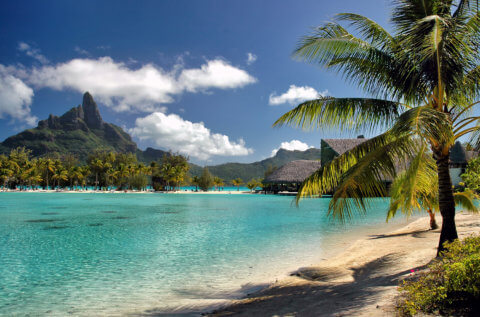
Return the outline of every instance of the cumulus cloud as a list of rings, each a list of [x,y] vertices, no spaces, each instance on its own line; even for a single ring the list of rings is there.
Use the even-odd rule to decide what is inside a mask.
[[[166,115],[160,112],[155,112],[145,117],[136,119],[135,127],[128,130],[132,135],[137,137],[143,141],[151,141],[153,145],[173,150],[202,160],[206,160],[213,156],[241,156],[253,153],[253,150],[246,147],[243,139],[240,139],[236,142],[231,142],[228,136],[216,133],[212,133],[210,129],[206,128],[203,122],[194,123],[186,120],[175,114]]]
[[[165,108],[158,105],[172,103],[175,96],[187,91],[194,92],[207,90],[211,88],[224,89],[242,87],[248,84],[254,83],[256,79],[243,70],[235,67],[225,61],[218,59],[208,61],[198,69],[186,69],[181,65],[175,65],[172,70],[168,72],[152,64],[146,64],[136,69],[129,68],[125,63],[115,61],[109,57],[102,57],[97,59],[75,59],[52,66],[44,66],[40,68],[34,68],[28,80],[35,86],[40,88],[47,87],[58,90],[72,89],[80,92],[89,91],[103,103],[117,111],[141,111],[145,112],[160,111],[165,111]]]
[[[304,101],[308,100],[319,99],[317,98],[327,95],[328,91],[319,92],[313,88],[308,86],[303,86],[299,87],[294,85],[290,85],[288,91],[280,95],[276,95],[276,93],[270,94],[269,101],[269,105],[291,104],[293,105],[298,104]]]
[[[33,90],[20,79],[13,74],[13,70],[0,64],[0,119],[7,115],[12,118],[26,123],[31,126],[35,125],[38,119],[31,114],[30,107],[34,94]]]
[[[185,87],[186,90],[193,92],[210,88],[228,89],[242,87],[249,84],[255,83],[256,79],[243,70],[235,67],[224,61],[219,59],[207,61],[207,64],[202,65],[200,69],[183,69],[179,78],[179,82],[181,86]]]
[[[249,52],[248,54],[247,52],[247,64],[250,65],[254,63],[257,59],[257,56],[254,54]]]
[[[277,154],[278,150],[283,149],[291,151],[297,150],[300,151],[304,151],[310,148],[314,147],[307,144],[298,140],[293,140],[289,142],[282,142],[278,148],[274,149],[271,153],[271,157],[275,156]]]
[[[47,64],[49,62],[47,58],[41,54],[39,49],[32,48],[30,45],[24,42],[19,42],[18,46],[18,50],[25,53],[26,55],[31,57],[43,64]]]

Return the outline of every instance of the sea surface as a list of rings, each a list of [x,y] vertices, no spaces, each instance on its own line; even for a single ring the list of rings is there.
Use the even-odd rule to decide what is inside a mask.
[[[336,250],[344,250],[355,236],[385,228],[387,200],[374,199],[366,216],[355,217],[355,221],[344,224],[332,221],[327,215],[329,199],[306,199],[296,208],[292,197],[248,194],[201,195],[72,193],[0,193],[0,316],[46,316],[139,315],[146,316],[175,311],[201,312],[205,306],[218,304],[236,298],[283,277],[299,267],[316,263]],[[406,221],[401,218],[388,225],[392,228]]]

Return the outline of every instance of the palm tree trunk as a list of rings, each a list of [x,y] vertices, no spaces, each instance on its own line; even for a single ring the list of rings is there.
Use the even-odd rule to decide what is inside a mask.
[[[434,230],[438,228],[438,226],[435,219],[435,213],[430,209],[427,210],[427,211],[430,217],[430,226],[431,230]]]
[[[442,225],[439,245],[437,251],[437,256],[445,249],[443,244],[448,241],[450,242],[458,238],[455,222],[455,204],[453,194],[451,178],[449,172],[449,154],[443,156],[440,151],[434,151],[434,157],[436,161],[438,172],[439,200],[439,207],[442,218]]]

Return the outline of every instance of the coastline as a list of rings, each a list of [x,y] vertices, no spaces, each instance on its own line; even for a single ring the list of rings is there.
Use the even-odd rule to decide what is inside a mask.
[[[206,192],[198,191],[198,192],[186,190],[182,191],[137,191],[133,190],[121,191],[90,190],[77,190],[79,191],[71,190],[47,190],[41,189],[39,190],[1,190],[0,193],[62,193],[85,194],[96,194],[94,193],[103,194],[176,194],[192,194],[196,195],[201,194],[205,194],[209,195],[214,194],[222,194],[226,195],[235,194],[255,194],[254,192],[246,191],[210,191]]]
[[[435,256],[440,230],[428,230],[428,217],[422,217],[390,233],[372,234],[357,240],[349,247],[313,266],[299,268],[290,276],[230,304],[204,314],[211,317],[227,316],[268,316],[272,315],[287,316],[395,316],[395,298],[398,294],[397,287],[400,280],[424,268]],[[456,218],[458,234],[460,239],[471,234],[478,234],[480,230],[480,215],[458,212]],[[441,216],[436,220],[441,224]]]

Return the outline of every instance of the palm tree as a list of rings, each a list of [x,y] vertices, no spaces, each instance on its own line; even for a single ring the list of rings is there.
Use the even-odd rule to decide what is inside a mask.
[[[94,159],[89,163],[91,170],[93,170],[95,174],[95,190],[98,190],[98,186],[99,182],[98,178],[100,173],[103,171],[104,167],[104,162],[100,159]]]
[[[239,191],[240,184],[241,185],[243,184],[243,180],[241,178],[237,178],[233,180],[232,179],[232,184],[237,187],[237,191]]]
[[[198,190],[198,187],[200,178],[197,176],[193,176],[192,179],[192,184],[195,185],[195,192],[199,191]]]
[[[52,178],[54,182],[54,189],[55,187],[55,181],[57,186],[61,187],[61,183],[59,183],[63,180],[64,181],[68,180],[68,171],[59,166],[55,171],[53,175],[52,174]]]
[[[52,173],[52,175],[55,171],[55,163],[52,159],[48,158],[44,158],[46,159],[41,159],[39,160],[39,164],[40,164],[45,173],[46,189],[50,188],[49,187],[49,174]]]
[[[217,190],[220,191],[220,187],[224,186],[224,180],[217,176],[216,175],[213,179],[213,183]]]
[[[258,180],[254,178],[252,179],[248,182],[246,186],[247,186],[248,189],[250,189],[250,192],[254,191],[252,190],[258,187],[261,182]]]
[[[335,70],[363,89],[372,98],[339,98],[327,97],[305,102],[285,114],[275,122],[276,126],[287,124],[303,127],[338,127],[344,129],[376,131],[386,128],[386,132],[363,143],[326,164],[305,181],[298,194],[297,200],[305,196],[333,191],[333,197],[329,207],[330,213],[342,219],[350,215],[354,206],[365,212],[368,202],[365,198],[369,196],[383,196],[387,194],[381,181],[386,175],[395,178],[398,161],[406,163],[407,158],[414,157],[421,147],[427,144],[435,161],[438,178],[439,209],[443,219],[438,251],[443,250],[443,243],[457,238],[455,219],[455,205],[448,164],[450,149],[458,138],[470,133],[478,144],[480,127],[475,124],[480,117],[471,115],[472,110],[480,101],[476,101],[480,88],[479,74],[480,18],[477,1],[465,0],[456,1],[448,0],[404,0],[396,2],[392,14],[393,36],[374,21],[360,15],[348,13],[337,15],[336,20],[316,29],[313,34],[302,39],[294,54],[299,58]],[[355,36],[342,27],[341,22],[346,22],[360,37]]]
[[[430,217],[430,229],[438,229],[435,218],[435,213],[438,209],[439,204],[438,197],[438,180],[435,162],[432,157],[427,151],[427,147],[423,145],[416,157],[412,159],[408,168],[404,171],[398,174],[391,187],[390,192],[391,201],[387,216],[387,221],[395,216],[397,210],[401,210],[405,214],[409,216],[416,211],[420,212],[425,209]],[[473,200],[479,198],[472,190],[468,189],[463,192],[458,192],[454,193],[455,204],[460,206],[469,211],[478,212]]]

